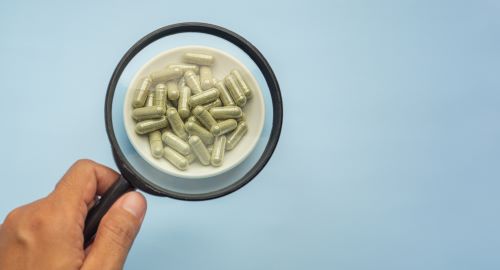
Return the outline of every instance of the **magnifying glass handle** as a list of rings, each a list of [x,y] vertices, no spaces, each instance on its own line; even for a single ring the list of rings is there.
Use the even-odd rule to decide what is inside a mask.
[[[96,203],[88,212],[85,222],[84,232],[84,248],[86,248],[92,241],[97,230],[99,224],[102,218],[106,213],[115,201],[128,191],[133,190],[133,188],[126,179],[121,175],[118,180],[106,191]]]

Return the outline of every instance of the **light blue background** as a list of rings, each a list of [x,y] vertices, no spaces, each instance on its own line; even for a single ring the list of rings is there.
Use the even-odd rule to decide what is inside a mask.
[[[78,158],[89,158],[114,167],[103,121],[104,95],[111,73],[126,50],[142,36],[163,25],[184,21],[204,21],[222,25],[241,34],[261,50],[274,69],[281,85],[285,109],[282,136],[273,158],[257,178],[238,192],[217,200],[195,203],[148,196],[149,212],[127,262],[128,269],[500,269],[500,232],[500,5],[499,1],[306,1],[299,3],[284,1],[125,1],[39,2],[1,1],[0,6],[0,71],[2,130],[0,144],[0,215],[5,216],[10,209],[46,195],[70,165]]]

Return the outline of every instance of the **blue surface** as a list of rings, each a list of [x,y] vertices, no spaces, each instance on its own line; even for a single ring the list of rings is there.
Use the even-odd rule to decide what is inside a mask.
[[[169,23],[195,20],[220,24],[241,34],[257,46],[273,66],[282,88],[285,110],[284,124],[281,140],[271,161],[257,178],[238,192],[220,199],[195,203],[148,196],[149,212],[127,262],[128,269],[499,269],[500,187],[500,5],[498,1],[383,1],[379,2],[335,1],[294,3],[282,1],[254,1],[237,4],[233,1],[140,1],[125,4],[120,1],[87,1],[72,5],[66,1],[25,3],[1,1],[0,6],[0,61],[2,133],[1,138],[0,215],[4,216],[12,208],[47,194],[70,165],[78,158],[89,158],[114,167],[104,127],[103,106],[106,86],[116,64],[128,48],[146,33]]]

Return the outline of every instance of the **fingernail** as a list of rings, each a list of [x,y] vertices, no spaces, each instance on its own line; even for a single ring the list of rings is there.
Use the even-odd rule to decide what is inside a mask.
[[[140,193],[136,192],[128,192],[130,193],[126,194],[121,206],[122,208],[134,216],[140,219],[142,219],[145,213],[145,211],[146,207],[144,198]]]

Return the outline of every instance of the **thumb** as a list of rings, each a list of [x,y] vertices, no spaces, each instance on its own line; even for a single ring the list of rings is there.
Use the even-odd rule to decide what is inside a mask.
[[[146,201],[143,195],[137,192],[128,192],[116,201],[100,222],[94,241],[89,250],[85,260],[81,269],[84,270],[96,269],[109,270],[122,269],[129,250],[139,230],[146,211]]]

